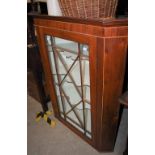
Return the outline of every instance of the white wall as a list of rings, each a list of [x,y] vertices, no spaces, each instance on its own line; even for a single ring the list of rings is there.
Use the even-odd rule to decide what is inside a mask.
[[[48,15],[55,16],[62,16],[61,9],[60,9],[58,0],[47,0],[47,3]]]

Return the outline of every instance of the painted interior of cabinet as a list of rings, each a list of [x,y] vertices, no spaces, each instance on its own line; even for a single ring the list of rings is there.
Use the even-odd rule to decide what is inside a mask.
[[[80,43],[48,35],[45,36],[46,45],[48,50],[48,54],[51,68],[52,74],[54,80],[55,90],[57,97],[58,105],[61,118],[68,122],[69,123],[86,136],[91,139],[92,136],[91,131],[91,112],[90,89],[90,85],[89,62],[89,46],[85,44],[80,44]]]

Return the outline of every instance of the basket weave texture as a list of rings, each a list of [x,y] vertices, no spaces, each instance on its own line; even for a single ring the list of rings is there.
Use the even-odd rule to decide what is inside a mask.
[[[93,18],[91,19],[98,18],[113,18],[115,17],[116,7],[117,9],[118,0],[58,0],[63,16],[73,17],[84,18]]]

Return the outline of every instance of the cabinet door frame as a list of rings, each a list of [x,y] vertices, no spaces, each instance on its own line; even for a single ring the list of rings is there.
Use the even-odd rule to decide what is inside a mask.
[[[96,82],[97,70],[97,50],[96,52],[97,41],[96,37],[84,34],[82,34],[64,30],[52,28],[42,27],[36,26],[38,41],[40,49],[41,59],[42,61],[45,74],[45,78],[48,84],[49,92],[50,90],[50,95],[54,112],[56,118],[57,118],[64,124],[69,128],[72,130],[86,141],[91,145],[95,147],[96,145],[97,140],[96,138],[97,132],[96,121],[97,123],[96,103],[97,99],[96,98],[97,94],[96,87],[97,80]],[[92,139],[90,139],[85,136],[79,131],[74,127],[71,125],[66,121],[60,117],[60,116],[56,94],[54,86],[52,73],[49,60],[47,47],[46,46],[45,39],[45,35],[51,35],[51,36],[69,40],[81,43],[86,44],[89,46],[89,63],[90,83],[90,90],[91,110],[91,125],[92,135]]]

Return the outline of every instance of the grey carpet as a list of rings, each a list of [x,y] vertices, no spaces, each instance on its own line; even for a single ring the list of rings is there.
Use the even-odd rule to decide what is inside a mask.
[[[124,150],[126,142],[127,132],[127,119],[128,114],[127,110],[123,110],[123,115],[116,143],[114,152],[110,153],[100,153],[98,152],[88,144],[85,142],[65,126],[60,122],[56,119],[57,123],[56,127],[55,128],[51,128],[46,122],[42,120],[37,123],[35,120],[36,113],[42,110],[40,105],[36,100],[29,96],[28,97],[28,104],[27,111],[28,109],[27,127],[27,131],[28,135],[27,140],[27,149],[28,155],[121,155]],[[53,119],[55,119],[53,115]]]

